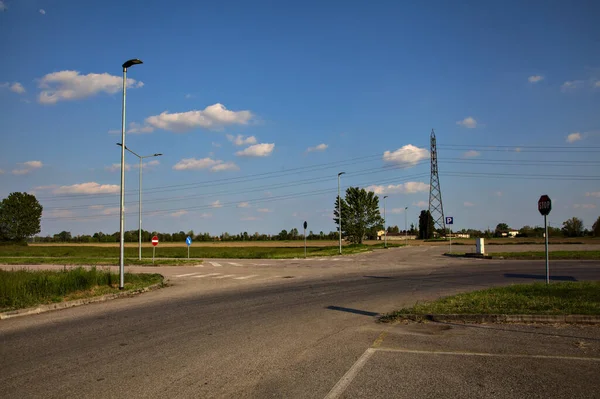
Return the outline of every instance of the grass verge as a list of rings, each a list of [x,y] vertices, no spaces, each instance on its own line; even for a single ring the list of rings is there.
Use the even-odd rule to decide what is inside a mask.
[[[549,258],[555,260],[600,260],[600,251],[550,251]],[[507,252],[491,253],[492,258],[496,258],[520,260],[541,260],[545,259],[545,252],[541,251],[537,251],[533,252]]]
[[[0,264],[7,265],[29,265],[52,264],[76,266],[78,265],[93,266],[114,266],[119,264],[119,258],[97,258],[75,257],[0,257]],[[191,266],[201,264],[202,260],[172,259],[155,259],[154,264],[150,258],[140,261],[137,259],[125,259],[124,266]]]
[[[80,267],[74,269],[55,271],[12,270],[13,271],[0,270],[0,311],[7,311],[39,305],[97,296],[114,293],[121,292],[118,288],[119,280],[118,274],[105,270],[99,270],[95,268],[87,269]],[[159,274],[139,274],[125,273],[125,290],[136,290],[163,282],[163,277]]]
[[[114,264],[113,260],[119,258],[119,247],[112,247],[75,245],[71,246],[31,246],[27,247],[15,246],[0,247],[0,264],[32,264],[34,260],[38,264],[95,264],[99,265]],[[196,258],[279,259],[304,257],[304,247],[280,247],[251,246],[245,247],[192,247],[190,249],[190,258]],[[155,265],[160,265],[161,258],[175,258],[187,263],[187,247],[165,247],[156,249],[155,260]],[[129,265],[151,264],[152,248],[142,248],[143,263],[138,263],[137,259],[138,249],[125,247],[125,257]],[[338,255],[338,246],[315,247],[307,247],[307,256],[333,256]],[[373,245],[347,245],[342,248],[345,255],[366,252],[374,249],[383,248],[383,242]],[[403,245],[388,243],[388,247],[398,247]],[[175,260],[168,260],[165,264],[174,264]],[[69,259],[73,260],[72,263],[63,263]],[[28,263],[19,263],[27,260],[32,260]]]
[[[411,314],[419,315],[436,314],[511,314],[534,315],[567,315],[571,314],[584,315],[600,315],[600,282],[561,282],[548,285],[544,283],[520,284],[483,290],[460,294],[444,298],[431,302],[418,303],[409,308],[404,308],[386,315],[379,319],[383,322],[391,322],[403,318],[402,315]]]

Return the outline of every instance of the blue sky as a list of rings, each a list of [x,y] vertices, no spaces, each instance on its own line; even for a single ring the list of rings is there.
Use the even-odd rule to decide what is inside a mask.
[[[454,228],[488,228],[504,221],[514,228],[544,223],[535,206],[540,195],[547,193],[554,201],[549,223],[558,226],[570,216],[580,217],[589,228],[600,213],[600,29],[597,24],[600,5],[595,1],[473,2],[331,1],[327,2],[225,1],[144,1],[4,0],[0,2],[1,61],[0,66],[0,197],[15,191],[34,192],[43,206],[42,235],[68,230],[75,234],[118,231],[120,141],[122,62],[135,57],[145,62],[128,70],[126,145],[139,154],[164,153],[161,157],[146,159],[143,171],[143,226],[146,230],[270,233],[301,227],[304,220],[314,232],[335,230],[331,214],[337,190],[337,173],[343,170],[342,187],[361,186],[389,196],[386,205],[388,224],[404,226],[403,208],[408,205],[407,223],[415,222],[429,195],[429,134],[433,127],[437,136],[440,177],[445,214],[455,218]],[[138,229],[138,159],[127,153],[126,194],[126,230]]]

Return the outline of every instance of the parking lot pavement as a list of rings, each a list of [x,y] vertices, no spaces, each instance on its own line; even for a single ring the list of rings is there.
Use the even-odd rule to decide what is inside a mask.
[[[600,395],[600,326],[538,325],[505,325],[499,324],[477,325],[441,323],[410,323],[389,326],[368,350],[361,356],[332,389],[326,398],[390,398],[442,397],[545,398],[592,398]]]

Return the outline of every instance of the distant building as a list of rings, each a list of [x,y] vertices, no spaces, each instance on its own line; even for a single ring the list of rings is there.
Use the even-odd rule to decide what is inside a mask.
[[[505,237],[514,238],[519,234],[519,231],[517,230],[506,230],[508,231],[504,231],[500,232],[501,236],[501,237]]]
[[[414,240],[418,237],[415,235],[406,235],[406,234],[402,232],[403,233],[387,233],[387,240],[389,241],[410,240]],[[377,239],[380,240],[384,240],[385,238],[385,230],[381,230],[377,232]]]

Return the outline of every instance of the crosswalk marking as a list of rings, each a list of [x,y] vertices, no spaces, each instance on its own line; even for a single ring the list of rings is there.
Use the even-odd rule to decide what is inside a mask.
[[[259,276],[257,275],[247,275],[249,276],[236,277],[233,279],[239,280],[243,280]]]
[[[228,262],[230,265],[235,266],[242,266],[241,264],[232,262]]]
[[[211,264],[215,267],[221,267],[222,265],[220,263],[214,262],[208,262]]]
[[[189,273],[185,274],[177,275],[174,277],[183,277],[192,276],[197,274],[201,274],[199,273]]]
[[[201,278],[213,276],[217,276],[221,274],[222,273],[209,273],[211,274],[196,275],[191,277],[194,278]]]
[[[217,279],[221,279],[235,276],[235,274],[230,274],[232,275],[226,275],[216,276],[213,278]]]

